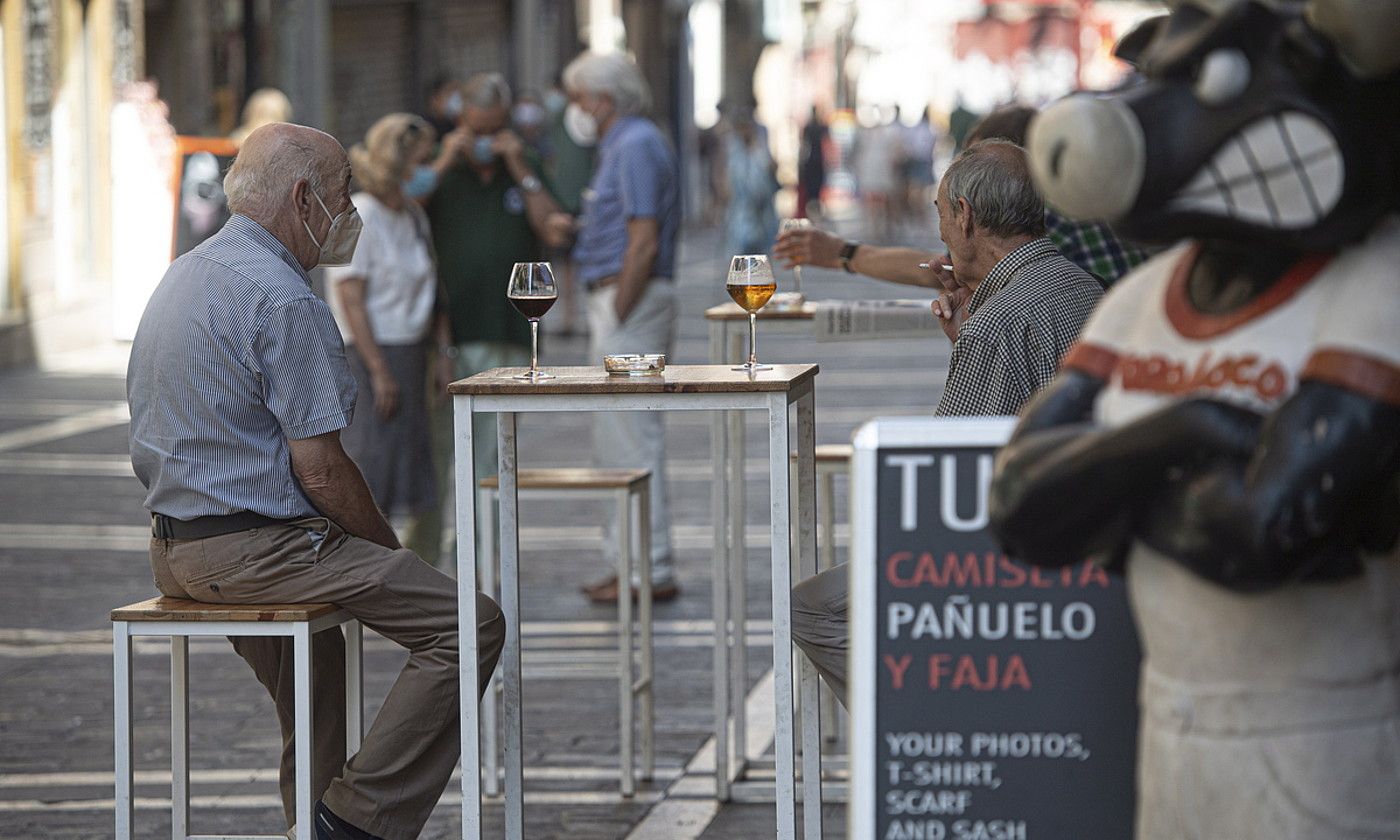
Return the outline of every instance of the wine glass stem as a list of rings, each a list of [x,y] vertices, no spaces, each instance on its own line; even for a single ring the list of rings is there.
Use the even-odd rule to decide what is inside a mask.
[[[532,376],[538,373],[537,362],[538,329],[539,323],[538,319],[530,319],[531,337],[531,362],[530,373]]]
[[[750,339],[750,352],[748,362],[748,366],[752,368],[757,366],[756,351],[756,312],[749,312]]]
[[[802,269],[800,265],[798,266],[794,266],[795,286],[794,292],[800,295],[801,291],[802,275]]]

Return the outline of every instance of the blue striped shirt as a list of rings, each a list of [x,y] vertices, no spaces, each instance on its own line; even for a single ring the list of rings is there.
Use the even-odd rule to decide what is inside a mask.
[[[584,192],[584,204],[577,241],[572,256],[577,262],[581,282],[588,287],[621,271],[627,244],[627,222],[637,218],[654,218],[658,224],[657,253],[649,276],[671,278],[673,274],[680,219],[677,160],[671,146],[654,123],[642,116],[628,116],[617,120],[600,142],[596,169],[589,189]]]
[[[357,390],[345,358],[343,343],[328,306],[312,293],[308,276],[284,245],[253,220],[235,214],[217,234],[172,263],[147,305],[134,340],[126,379],[131,418],[129,444],[134,471],[148,491],[145,508],[180,520],[249,511],[275,518],[299,518],[319,515],[292,475],[288,442],[342,429],[351,422]]]

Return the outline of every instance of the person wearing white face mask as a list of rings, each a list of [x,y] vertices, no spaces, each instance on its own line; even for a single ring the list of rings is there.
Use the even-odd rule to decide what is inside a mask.
[[[339,438],[356,411],[357,389],[330,309],[311,292],[308,272],[317,265],[347,263],[356,251],[361,224],[349,196],[350,168],[344,151],[332,137],[314,129],[276,122],[249,133],[224,181],[232,217],[218,233],[172,263],[148,304],[134,339],[127,378],[132,466],[147,492],[144,504],[153,517],[150,562],[156,586],[164,596],[220,604],[332,602],[409,651],[408,660],[355,757],[345,763],[344,639],[337,628],[317,634],[312,639],[314,832],[318,840],[412,840],[418,836],[457,763],[459,694],[457,584],[401,546]],[[295,821],[293,646],[290,639],[238,636],[230,641],[273,698],[283,737],[280,786],[287,823]],[[478,592],[479,691],[484,690],[504,641],[504,624],[497,604]]]
[[[673,282],[679,221],[679,173],[675,153],[656,125],[643,115],[650,108],[650,91],[637,66],[623,55],[586,53],[570,63],[562,76],[571,101],[565,113],[565,127],[577,143],[597,142],[597,165],[579,217],[556,215],[550,223],[557,232],[577,234],[573,254],[579,265],[579,278],[588,291],[587,309],[591,340],[590,357],[596,361],[610,353],[672,353],[677,332],[678,304]],[[654,599],[669,601],[680,593],[674,571],[665,472],[663,415],[650,412],[594,413],[593,419],[594,461],[600,467],[648,468],[651,472],[651,558]],[[628,584],[612,575],[582,588],[594,602],[615,604],[619,588]],[[613,556],[619,535],[609,526],[603,557]]]

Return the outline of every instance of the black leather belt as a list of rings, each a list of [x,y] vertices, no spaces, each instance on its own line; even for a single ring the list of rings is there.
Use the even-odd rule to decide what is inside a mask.
[[[183,521],[157,513],[152,513],[152,536],[159,539],[200,539],[275,525],[285,525],[298,520],[277,519],[251,512],[246,511],[228,515],[197,517],[188,521]]]

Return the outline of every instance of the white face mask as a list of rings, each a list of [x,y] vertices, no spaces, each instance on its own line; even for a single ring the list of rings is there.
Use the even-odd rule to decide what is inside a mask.
[[[577,103],[570,103],[564,111],[563,124],[566,132],[572,141],[578,145],[585,148],[594,146],[598,138],[598,123],[595,117],[582,109]]]
[[[313,190],[313,194],[327,217],[332,221],[323,244],[318,240],[304,219],[302,220],[304,228],[319,251],[318,264],[324,266],[342,266],[350,263],[362,228],[362,223],[356,208],[352,205],[338,216],[332,217],[319,195]]]

